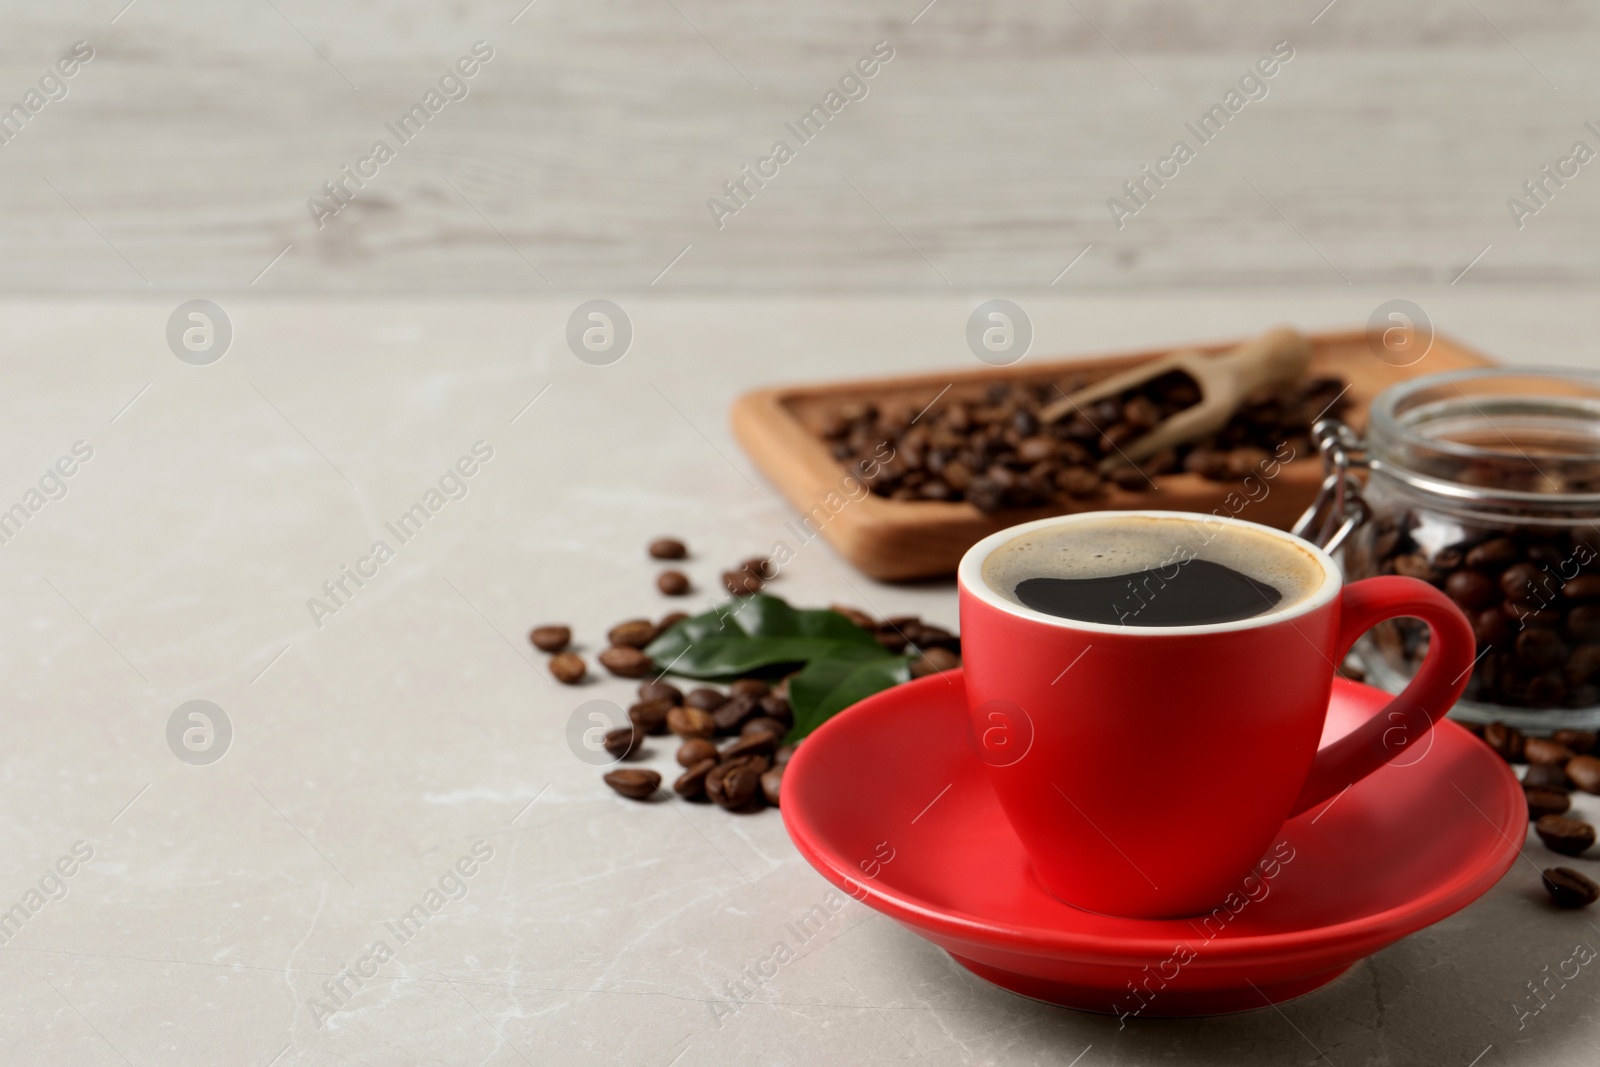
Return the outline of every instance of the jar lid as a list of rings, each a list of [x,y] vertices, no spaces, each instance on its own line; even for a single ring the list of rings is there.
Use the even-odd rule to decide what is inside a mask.
[[[1425,491],[1450,498],[1544,511],[1591,510],[1600,507],[1600,372],[1568,367],[1493,367],[1446,372],[1414,379],[1385,389],[1371,404],[1366,445],[1372,467]]]

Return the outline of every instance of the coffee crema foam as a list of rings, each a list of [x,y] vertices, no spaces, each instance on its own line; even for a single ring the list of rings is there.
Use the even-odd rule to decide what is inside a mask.
[[[989,588],[1019,606],[1028,606],[1017,596],[1017,586],[1025,580],[1039,578],[1076,579],[1105,578],[1169,567],[1196,559],[1214,562],[1278,589],[1282,598],[1270,609],[1274,612],[1292,609],[1321,589],[1327,579],[1319,558],[1279,538],[1233,525],[1207,525],[1203,521],[1142,516],[1118,516],[1047,527],[1024,533],[993,550],[982,564],[982,578]]]

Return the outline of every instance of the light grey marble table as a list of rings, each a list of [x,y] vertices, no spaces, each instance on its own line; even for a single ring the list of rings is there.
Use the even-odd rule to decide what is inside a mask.
[[[523,635],[534,622],[569,621],[589,654],[613,621],[667,610],[641,546],[664,532],[690,541],[694,579],[709,588],[718,565],[768,548],[793,514],[738,452],[725,426],[730,399],[759,383],[972,364],[962,333],[973,299],[622,300],[637,332],[625,359],[604,368],[580,363],[564,343],[571,301],[223,301],[234,335],[226,357],[205,367],[179,362],[165,340],[174,301],[0,304],[0,509],[28,500],[43,478],[50,495],[0,547],[0,663],[7,699],[0,763],[0,908],[38,903],[0,947],[0,1059],[9,1064],[855,1064],[1078,1064],[1582,1065],[1600,1055],[1600,979],[1587,968],[1519,1027],[1530,982],[1600,936],[1587,915],[1554,912],[1523,861],[1479,903],[1361,963],[1329,987],[1274,1011],[1131,1025],[1030,1002],[990,987],[899,926],[851,900],[772,977],[745,996],[729,987],[830,890],[793,850],[775,813],[734,819],[715,809],[633,805],[611,794],[568,747],[564,729],[581,700],[627,701],[631,685],[605,677],[577,690],[553,685]],[[1246,334],[1283,320],[1309,329],[1359,325],[1389,292],[1342,286],[1322,293],[1053,299],[1031,302],[1036,357]],[[1487,295],[1448,288],[1410,293],[1450,335],[1509,361],[1593,365],[1600,304],[1591,290]],[[848,600],[953,626],[956,602],[947,583],[892,587],[863,580],[820,542],[803,549],[774,590],[802,605]],[[189,700],[214,701],[232,724],[226,755],[207,766],[180,761],[167,741],[170,717]],[[403,544],[385,530],[477,447],[466,486]],[[329,615],[306,606],[382,538],[395,552]],[[451,899],[404,941],[389,926],[441,888]],[[77,449],[63,493],[44,473]]]

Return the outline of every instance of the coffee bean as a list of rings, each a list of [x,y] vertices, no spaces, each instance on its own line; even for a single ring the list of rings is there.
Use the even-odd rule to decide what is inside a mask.
[[[638,678],[647,675],[654,668],[650,657],[637,648],[626,646],[613,646],[600,653],[598,657],[600,663],[612,674],[624,678]]]
[[[706,792],[715,803],[727,810],[738,810],[744,808],[760,797],[760,771],[752,764],[741,761],[720,764],[708,774],[705,784]]]
[[[1568,794],[1560,790],[1525,786],[1524,792],[1530,820],[1538,820],[1545,816],[1562,814],[1570,809],[1571,801]]]
[[[1569,683],[1575,685],[1582,684],[1600,673],[1600,644],[1582,644],[1571,652],[1563,669],[1563,675]]]
[[[764,582],[772,580],[777,577],[777,568],[767,557],[753,557],[743,561],[738,569]]]
[[[1585,601],[1600,599],[1600,575],[1588,574],[1581,574],[1566,581],[1562,586],[1561,591],[1564,597],[1572,600]]]
[[[1511,623],[1499,608],[1495,607],[1479,612],[1473,619],[1474,632],[1477,642],[1481,645],[1498,645],[1508,640],[1512,632]]]
[[[758,679],[747,679],[735,680],[730,687],[730,693],[735,696],[747,696],[757,700],[769,694],[771,690],[769,683]]]
[[[758,705],[759,710],[762,715],[784,724],[786,729],[794,725],[794,716],[789,700],[785,694],[777,692],[772,692],[761,698]]]
[[[1594,827],[1585,822],[1558,814],[1542,815],[1536,822],[1534,829],[1547,848],[1564,855],[1578,856],[1594,844],[1596,836]]]
[[[719,754],[715,744],[709,740],[696,738],[687,740],[680,746],[675,759],[681,766],[690,767],[708,759],[714,762],[718,761]]]
[[[718,765],[716,758],[705,758],[688,767],[685,771],[673,784],[674,791],[686,799],[703,799],[706,792],[706,782],[709,775]]]
[[[795,742],[781,746],[774,754],[773,760],[776,766],[785,766],[793,756],[798,746],[799,742]]]
[[[1111,481],[1120,488],[1132,492],[1141,492],[1154,488],[1151,479],[1137,466],[1128,465],[1115,468],[1109,475]]]
[[[861,628],[875,630],[878,624],[870,615],[855,608],[835,604],[830,606],[830,610],[842,615]]]
[[[1568,729],[1554,731],[1551,739],[1565,745],[1577,754],[1590,754],[1594,752],[1597,742],[1597,735],[1595,731],[1584,731]]]
[[[619,794],[630,799],[643,800],[650,798],[659,787],[661,780],[660,774],[652,770],[634,769],[620,769],[604,774],[604,781]]]
[[[648,734],[659,735],[665,732],[667,715],[675,705],[669,698],[661,697],[640,701],[630,706],[628,713],[630,721]]]
[[[721,579],[725,588],[731,595],[738,596],[752,595],[760,592],[763,586],[761,579],[744,571],[727,571],[721,575]]]
[[[745,721],[756,712],[758,705],[755,699],[747,695],[740,694],[730,698],[712,713],[717,732],[725,736],[737,733]]]
[[[608,753],[619,759],[625,759],[642,747],[645,732],[633,725],[612,729],[604,735],[603,746]]]
[[[1508,598],[1516,600],[1547,600],[1554,589],[1545,590],[1548,580],[1544,572],[1531,563],[1521,562],[1510,566],[1500,576],[1499,583],[1504,594]]]
[[[1567,628],[1572,637],[1580,641],[1600,641],[1600,605],[1585,603],[1573,608],[1567,615]]]
[[[1575,755],[1570,749],[1550,739],[1534,737],[1527,738],[1524,744],[1524,756],[1530,764],[1549,764],[1563,765]]]
[[[1542,871],[1542,882],[1547,892],[1557,906],[1564,908],[1580,908],[1588,906],[1600,898],[1600,886],[1580,872],[1564,867],[1557,867]]]
[[[1515,561],[1518,557],[1518,551],[1514,542],[1507,538],[1499,537],[1481,543],[1467,552],[1465,562],[1467,566],[1482,570],[1498,570]]]
[[[617,646],[642,649],[654,639],[657,631],[655,625],[648,619],[632,619],[619,624],[607,632],[608,639],[613,646]]]
[[[716,724],[711,714],[695,707],[680,706],[671,709],[667,714],[666,723],[668,728],[673,734],[686,739],[700,739],[709,738],[715,732]]]
[[[577,685],[583,680],[587,672],[585,661],[578,654],[570,652],[562,652],[553,656],[549,662],[550,673],[560,682],[567,685]]]
[[[780,739],[788,732],[789,726],[776,719],[765,716],[759,716],[749,720],[741,726],[740,737],[746,737],[758,733],[765,733],[770,734]]]
[[[663,595],[672,596],[679,596],[688,594],[691,590],[691,585],[687,576],[678,570],[667,570],[658,575],[656,582],[658,589]]]
[[[1099,475],[1091,470],[1079,467],[1065,468],[1057,473],[1054,480],[1057,488],[1076,498],[1087,498],[1099,492],[1102,483]]]
[[[1436,582],[1440,576],[1425,557],[1420,554],[1408,554],[1395,557],[1392,562],[1396,574],[1429,582]]]
[[[1545,788],[1568,792],[1572,789],[1572,784],[1566,773],[1563,765],[1544,763],[1546,764],[1530,764],[1522,780],[1524,788]]]
[[[709,711],[714,711],[727,701],[728,697],[717,690],[705,686],[692,690],[683,701],[687,705]]]
[[[782,778],[784,773],[784,766],[774,766],[760,776],[760,782],[763,794],[770,805],[776,807],[780,806],[780,795]]]
[[[771,755],[777,748],[781,739],[781,735],[764,732],[743,735],[737,740],[721,750],[721,758],[725,760],[751,755]]]
[[[654,681],[640,685],[637,691],[638,698],[642,701],[657,700],[666,700],[670,702],[669,707],[684,703],[684,695],[676,686],[660,681]]]
[[[1592,794],[1600,794],[1600,758],[1590,755],[1579,755],[1568,761],[1564,769],[1567,776],[1577,788]]]
[[[1479,608],[1499,600],[1500,594],[1495,582],[1481,573],[1470,570],[1459,570],[1450,574],[1445,584],[1445,590],[1448,595],[1464,608]]]
[[[664,634],[677,624],[691,617],[685,612],[678,611],[668,613],[661,618],[657,624],[657,628],[658,634]]]
[[[1491,722],[1484,727],[1484,741],[1506,761],[1512,763],[1525,762],[1524,751],[1525,739],[1519,730],[1499,722]]]
[[[960,659],[954,653],[942,648],[935,647],[926,650],[910,667],[911,677],[920,677],[960,668]]]
[[[530,634],[530,640],[535,647],[544,652],[553,653],[559,652],[566,648],[571,640],[571,631],[569,627],[558,625],[547,625],[534,628]]]
[[[675,539],[667,538],[662,538],[651,542],[648,548],[649,555],[655,559],[666,560],[680,560],[687,557],[687,549],[683,542]]]
[[[1567,646],[1553,631],[1545,629],[1528,629],[1517,636],[1514,647],[1519,661],[1534,670],[1544,670],[1561,664],[1567,655]]]

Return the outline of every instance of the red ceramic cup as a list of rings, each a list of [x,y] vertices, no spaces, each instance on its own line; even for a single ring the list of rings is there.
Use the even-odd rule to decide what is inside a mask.
[[[958,572],[965,683],[975,749],[1039,880],[1057,898],[1088,911],[1138,918],[1174,918],[1206,912],[1239,891],[1288,818],[1329,800],[1419,741],[1460,695],[1474,660],[1475,638],[1465,615],[1441,592],[1416,578],[1376,577],[1345,586],[1330,555],[1292,535],[1241,520],[1189,513],[1143,511],[1065,516],[1019,525],[987,537],[965,553]],[[983,579],[983,563],[996,549],[1031,530],[1113,517],[1173,520],[1197,550],[1208,538],[1238,536],[1237,528],[1282,541],[1321,571],[1321,585],[1290,606],[1233,623],[1163,627],[1100,624],[1063,619],[1024,607],[990,588]],[[1410,685],[1367,724],[1319,751],[1335,668],[1358,636],[1380,621],[1400,615],[1422,619],[1432,630],[1426,659]]]

